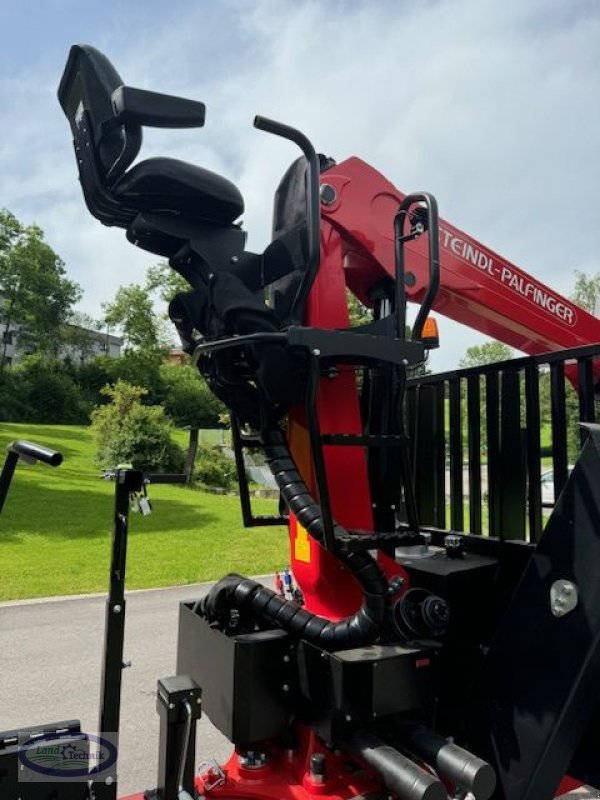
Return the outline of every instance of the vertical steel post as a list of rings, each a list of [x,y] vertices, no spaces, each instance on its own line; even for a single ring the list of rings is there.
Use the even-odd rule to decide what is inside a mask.
[[[100,737],[106,737],[118,750],[120,717],[126,601],[124,597],[126,565],[129,509],[131,492],[141,492],[143,484],[143,474],[136,470],[118,470],[115,479],[115,495],[114,524],[108,597],[106,603],[104,645],[101,685],[99,732]],[[117,760],[108,772],[103,772],[101,778],[94,779],[92,773],[92,787],[95,800],[117,800]]]

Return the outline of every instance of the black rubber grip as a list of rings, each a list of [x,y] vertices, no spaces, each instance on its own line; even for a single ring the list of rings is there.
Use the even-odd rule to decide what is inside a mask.
[[[33,459],[44,463],[54,467],[58,466],[63,462],[63,457],[61,453],[50,449],[42,445],[24,440],[17,440],[8,445],[7,451],[14,453],[27,459]]]

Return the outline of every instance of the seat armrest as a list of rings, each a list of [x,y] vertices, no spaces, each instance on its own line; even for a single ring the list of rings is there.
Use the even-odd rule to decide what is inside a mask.
[[[122,85],[112,93],[111,100],[116,122],[125,125],[142,125],[163,128],[186,128],[203,127],[205,119],[205,106],[202,102],[186,99]]]

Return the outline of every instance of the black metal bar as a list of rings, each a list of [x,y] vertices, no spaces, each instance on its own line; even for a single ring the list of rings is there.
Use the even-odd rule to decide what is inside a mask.
[[[414,387],[405,390],[405,414],[407,434],[410,443],[411,463],[413,466],[413,478],[416,470],[415,461],[415,444],[417,420],[417,389]]]
[[[418,517],[421,526],[425,524],[441,528],[445,528],[445,441],[444,408],[444,384],[428,385],[418,390],[415,415],[415,433],[413,442],[414,452],[414,467],[413,471],[416,502]]]
[[[409,380],[409,385],[425,385],[442,381],[447,381],[457,377],[468,377],[472,375],[486,375],[493,372],[502,371],[506,368],[522,370],[530,364],[541,366],[555,363],[574,362],[579,359],[584,358],[600,359],[600,343],[586,346],[550,352],[535,356],[527,356],[475,367],[416,377]]]
[[[249,344],[274,343],[283,343],[287,342],[287,336],[285,333],[273,332],[264,332],[231,337],[226,338],[213,341],[202,342],[197,344],[191,357],[193,363],[197,363],[199,356],[205,353],[213,352],[234,347],[240,347]]]
[[[482,533],[481,495],[481,423],[480,392],[480,376],[470,376],[467,380],[467,415],[468,437],[469,479],[469,517],[471,533],[479,535]]]
[[[531,364],[525,368],[526,433],[526,448],[528,483],[527,502],[528,506],[529,538],[531,542],[539,541],[542,531],[541,469],[541,443],[540,438],[541,432],[540,415],[539,370],[537,365]]]
[[[19,460],[19,456],[17,453],[8,451],[2,471],[0,475],[0,513],[2,512],[16,467]]]
[[[178,800],[182,789],[187,792],[190,798],[194,796],[196,721],[200,716],[200,703],[201,691],[192,679],[186,674],[160,679],[158,683],[156,707],[160,718],[158,771],[156,800]],[[190,710],[191,715],[185,711]]]
[[[195,426],[190,426],[189,431],[189,437],[188,446],[183,471],[185,478],[187,484],[191,484],[193,477],[193,471],[196,460],[199,440],[199,429]]]
[[[446,451],[445,422],[445,384],[440,384],[435,390],[433,430],[434,436],[434,443],[431,463],[434,475],[434,523],[441,527],[445,526],[446,514],[446,498],[445,475]]]
[[[11,452],[15,453],[20,456],[25,460],[40,461],[50,466],[56,467],[62,463],[63,457],[61,453],[39,444],[24,440],[17,440],[9,444],[7,449]]]
[[[40,461],[50,466],[59,466],[63,460],[62,454],[38,444],[24,440],[16,440],[7,445],[7,454],[0,478],[0,513],[2,512],[6,499],[19,458],[21,458],[28,462],[33,463]]]
[[[406,514],[406,519],[411,530],[415,534],[419,531],[420,527],[413,470],[409,443],[406,439],[400,451],[400,461],[404,494],[404,502]]]
[[[427,212],[428,246],[429,282],[425,295],[418,312],[412,331],[412,339],[417,340],[421,339],[423,325],[431,309],[439,288],[440,271],[439,250],[439,233],[437,201],[433,195],[425,192],[418,192],[406,196],[400,205],[394,221],[395,233],[396,279],[396,310],[397,334],[398,338],[405,338],[405,312],[406,306],[404,282],[405,277],[404,254],[404,226],[410,207],[421,202],[425,203]]]
[[[404,245],[404,225],[406,217],[406,211],[399,211],[394,220],[395,250],[395,283],[394,287],[395,297],[395,306],[394,311],[396,327],[396,336],[399,338],[405,338],[406,334],[406,309],[407,303],[406,299]]]
[[[449,444],[450,466],[450,512],[451,528],[456,531],[464,531],[464,501],[463,478],[463,454],[462,431],[461,398],[461,391],[460,380],[456,379],[449,382]]]
[[[500,484],[501,476],[500,472],[499,405],[499,372],[493,372],[486,375],[485,393],[486,399],[486,423],[487,445],[489,533],[489,535],[497,537],[504,538],[501,530],[500,517]]]
[[[249,486],[245,468],[245,461],[243,451],[245,447],[252,446],[259,447],[263,446],[262,441],[256,438],[246,438],[242,433],[237,416],[232,413],[230,414],[231,422],[232,440],[238,481],[240,504],[244,527],[248,528],[259,527],[287,525],[289,521],[287,517],[280,515],[255,515],[252,510],[252,505]]]
[[[320,361],[319,356],[312,353],[309,359],[309,365],[308,382],[306,396],[306,408],[308,428],[314,466],[318,497],[322,513],[324,533],[324,547],[331,552],[335,552],[335,538],[323,449],[318,411],[318,392],[320,380]]]
[[[148,473],[144,475],[144,482],[148,484],[187,484],[187,477],[185,473]]]
[[[593,378],[593,364],[591,358],[582,358],[578,360],[578,384],[579,406],[579,414],[581,422],[595,422],[595,404]],[[580,442],[582,447],[587,437],[587,432],[583,429],[580,430]]]
[[[408,441],[404,435],[392,434],[369,434],[359,435],[338,433],[336,434],[322,434],[323,445],[348,446],[377,447],[386,447],[395,448],[404,447]]]
[[[245,469],[245,464],[239,422],[236,414],[230,413],[232,439],[238,482],[240,503],[242,515],[243,523],[245,527],[253,527],[253,519],[248,481]]]
[[[142,472],[135,470],[120,470],[116,473],[114,523],[108,597],[106,604],[104,646],[101,686],[99,736],[108,736],[118,752],[118,742],[119,734],[126,602],[124,597],[130,496],[132,492],[140,492],[143,486],[144,478]],[[92,771],[92,782],[95,800],[117,800],[117,763],[115,762],[108,772],[103,771],[101,777],[94,780]]]
[[[308,255],[306,268],[292,305],[291,313],[292,319],[297,322],[303,322],[295,316],[301,301],[312,284],[319,269],[320,261],[320,201],[319,194],[320,162],[312,143],[304,134],[290,126],[261,116],[254,116],[254,127],[263,131],[285,138],[299,146],[306,158],[308,169],[306,184],[306,201],[308,245]]]
[[[520,377],[518,371],[507,369],[502,374],[500,428],[500,477],[499,495],[500,503],[500,524],[503,538],[526,539],[526,474],[525,455],[523,451],[523,438],[521,434],[521,420]]]
[[[550,372],[551,392],[552,426],[552,448],[554,492],[555,503],[567,481],[568,475],[567,432],[565,384],[565,376],[564,363],[556,362],[551,365]]]

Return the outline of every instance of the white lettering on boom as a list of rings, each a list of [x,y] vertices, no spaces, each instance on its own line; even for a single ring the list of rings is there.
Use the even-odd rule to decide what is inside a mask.
[[[557,298],[546,289],[536,284],[523,275],[517,273],[507,265],[497,265],[491,255],[478,247],[475,244],[440,226],[440,240],[442,247],[472,266],[486,273],[518,295],[525,298],[558,319],[570,326],[574,325],[577,319],[575,309],[561,298]]]

